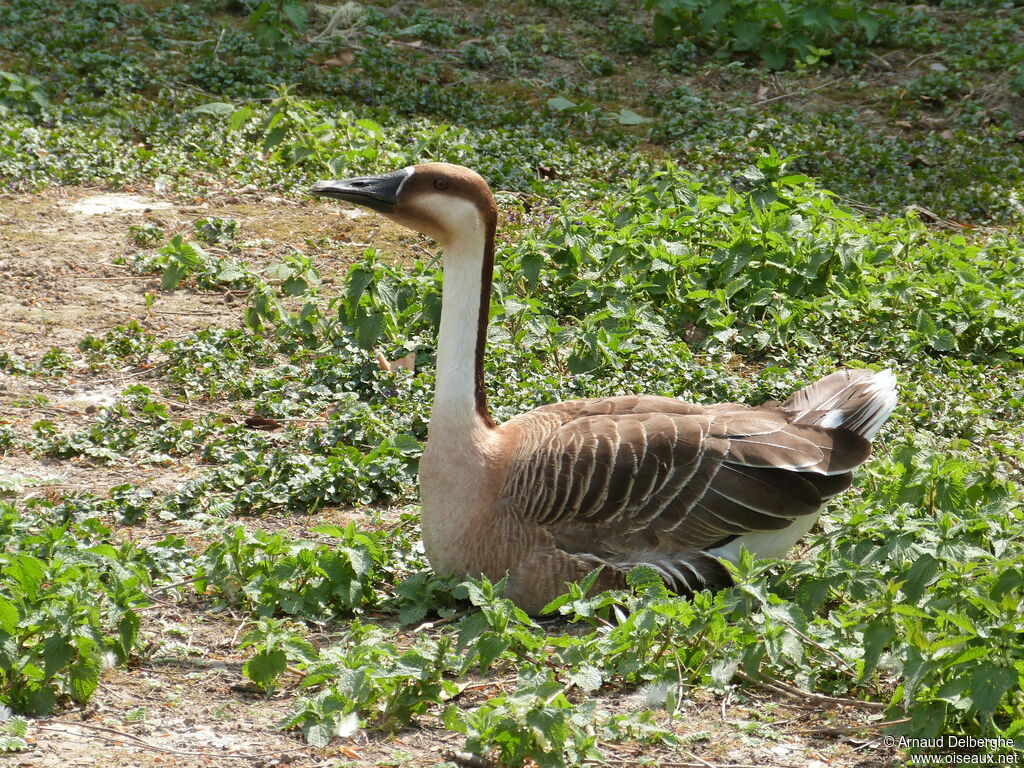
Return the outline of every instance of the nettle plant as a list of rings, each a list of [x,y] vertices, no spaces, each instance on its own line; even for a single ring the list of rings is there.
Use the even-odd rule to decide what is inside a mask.
[[[984,245],[939,241],[914,222],[869,223],[841,209],[830,195],[820,191],[804,176],[788,173],[784,159],[769,154],[739,179],[747,191],[710,194],[678,171],[663,171],[649,183],[632,183],[622,195],[608,195],[588,209],[572,201],[546,211],[543,225],[500,252],[496,291],[505,298],[506,331],[541,354],[564,354],[571,372],[619,370],[651,338],[708,352],[738,352],[750,359],[768,359],[791,365],[808,355],[825,354],[869,360],[884,356],[964,354],[983,358],[995,353],[1010,358],[1024,343],[1021,316],[1024,264],[1001,246],[999,237]],[[951,290],[954,279],[967,287]],[[638,343],[638,327],[647,339]]]
[[[280,614],[321,621],[349,613],[372,603],[377,596],[370,584],[385,552],[374,535],[357,531],[351,524],[345,528],[334,526],[319,526],[312,531],[332,538],[330,544],[319,544],[309,540],[292,540],[281,535],[257,531],[250,534],[241,525],[224,530],[220,540],[209,545],[197,563],[196,591],[216,598],[218,606],[236,605],[268,619]]]
[[[860,37],[870,44],[879,31],[880,15],[870,5],[859,0],[845,0],[841,2],[821,2],[817,0],[773,0],[766,2],[755,0],[645,0],[646,8],[655,10],[653,25],[656,39],[663,43],[678,35],[694,38],[708,47],[733,53],[749,53],[758,55],[764,64],[773,69],[780,69],[788,64],[811,65],[832,54],[831,48],[843,42],[843,38]]]
[[[18,712],[47,713],[68,699],[83,704],[94,692],[103,668],[125,662],[136,649],[140,622],[137,610],[150,601],[143,592],[150,582],[149,572],[139,563],[137,550],[129,543],[117,545],[112,531],[92,516],[79,522],[51,523],[52,505],[38,503],[22,510],[0,502],[0,532],[7,543],[0,571],[0,702]]]
[[[325,103],[297,97],[290,92],[287,86],[283,86],[267,108],[259,110],[248,104],[237,106],[227,102],[210,102],[192,108],[192,114],[211,115],[225,120],[228,130],[234,133],[250,128],[258,118],[259,147],[268,160],[287,169],[298,167],[312,168],[319,173],[348,174],[401,165],[405,154],[393,138],[386,134],[382,126],[373,120]]]

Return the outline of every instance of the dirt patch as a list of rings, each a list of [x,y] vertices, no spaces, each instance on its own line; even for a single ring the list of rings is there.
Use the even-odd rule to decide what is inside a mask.
[[[416,725],[391,735],[363,728],[323,749],[304,746],[295,734],[281,731],[277,724],[290,713],[297,691],[288,688],[269,697],[246,683],[240,671],[246,657],[237,651],[238,640],[244,633],[247,620],[173,607],[150,613],[143,628],[154,647],[153,658],[136,668],[108,670],[99,690],[85,710],[36,721],[34,750],[15,757],[13,765],[46,768],[98,765],[97,756],[103,755],[103,765],[148,768],[171,765],[187,768],[210,766],[433,766],[462,748],[461,737],[444,729],[436,716],[422,717]],[[817,738],[800,732],[821,727],[823,722],[840,729],[864,716],[854,710],[824,712],[817,705],[750,690],[720,697],[699,691],[672,717],[660,712],[656,719],[683,738],[683,747],[602,744],[610,765],[721,766],[886,768],[902,764],[896,753],[874,741],[835,737]],[[619,713],[648,708],[650,691],[599,695],[599,709]],[[467,688],[457,703],[476,706],[514,684],[514,678],[493,677]]]
[[[108,215],[118,213],[147,213],[153,210],[172,208],[170,203],[165,201],[148,199],[142,196],[119,193],[106,193],[87,197],[65,205],[66,209],[72,214],[89,215]]]
[[[221,298],[181,292],[160,296],[161,307],[154,315],[146,312],[145,293],[160,291],[159,281],[155,277],[137,275],[114,261],[140,249],[129,241],[129,226],[147,223],[170,228],[184,228],[197,215],[177,205],[133,195],[99,195],[82,189],[62,189],[31,196],[4,196],[2,203],[6,214],[0,217],[0,349],[31,358],[54,346],[75,349],[84,336],[101,334],[114,326],[134,319],[170,334],[183,333],[215,322],[238,326],[237,313],[223,306]]]
[[[198,204],[176,202],[148,194],[99,193],[81,188],[63,188],[32,195],[0,195],[0,350],[32,358],[55,346],[74,349],[84,336],[100,334],[133,319],[164,338],[181,336],[207,326],[242,328],[242,312],[233,296],[182,290],[163,293],[157,276],[141,276],[117,261],[143,250],[131,241],[131,226],[150,225],[169,235],[191,236],[193,221],[208,217],[233,218],[239,222],[239,241],[269,241],[261,253],[267,261],[291,247],[319,256],[318,266],[328,283],[368,246],[411,241],[402,231],[374,217],[339,206],[284,199],[245,189]],[[156,297],[151,307],[146,307],[146,293]]]
[[[245,246],[242,258],[260,268],[296,249],[315,256],[328,292],[366,247],[375,246],[413,257],[422,252],[405,231],[349,207],[275,197],[248,187],[197,204],[162,198],[152,190],[116,193],[79,188],[59,188],[32,195],[0,195],[0,351],[34,362],[56,347],[74,358],[66,375],[58,378],[0,374],[0,420],[25,438],[38,419],[52,420],[62,431],[74,429],[132,383],[151,384],[152,371],[130,368],[94,372],[78,348],[86,336],[101,336],[116,326],[135,322],[162,341],[184,338],[203,327],[243,328],[244,298],[230,292],[162,291],[158,275],[140,275],[122,262],[144,249],[132,241],[132,229],[148,225],[161,231],[166,239],[176,234],[194,240],[193,225],[198,219],[215,217],[239,221],[237,241]],[[88,462],[40,460],[20,452],[0,457],[4,478],[37,481],[52,491],[102,490],[131,481],[158,491],[168,492],[191,474],[185,467],[103,468]]]

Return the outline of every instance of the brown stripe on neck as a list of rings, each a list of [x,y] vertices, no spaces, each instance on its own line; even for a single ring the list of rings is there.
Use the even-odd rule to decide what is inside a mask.
[[[492,207],[484,214],[487,226],[484,252],[481,267],[481,280],[480,303],[474,365],[474,384],[475,406],[478,415],[487,427],[494,428],[496,424],[490,414],[487,403],[484,379],[484,353],[486,344],[495,255],[495,236],[497,220],[496,210]]]

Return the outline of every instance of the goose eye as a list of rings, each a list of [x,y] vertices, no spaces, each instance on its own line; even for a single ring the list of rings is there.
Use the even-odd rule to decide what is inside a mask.
[[[446,190],[449,186],[449,181],[442,177],[435,177],[432,183],[434,188],[440,191]]]

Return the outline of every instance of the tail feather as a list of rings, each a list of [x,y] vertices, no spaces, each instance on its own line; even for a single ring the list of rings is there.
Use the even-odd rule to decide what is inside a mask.
[[[733,585],[734,582],[728,570],[719,559],[701,550],[688,549],[679,551],[655,551],[634,553],[631,558],[617,561],[613,564],[623,572],[637,566],[648,566],[659,574],[668,587],[679,595],[690,596],[704,589],[715,592]],[[725,540],[736,538],[731,536]]]
[[[791,421],[795,423],[810,424],[828,428],[843,428],[870,440],[889,417],[896,405],[896,379],[892,371],[887,369],[880,372],[860,369],[837,371],[796,392],[782,404],[783,408],[791,413]]]

